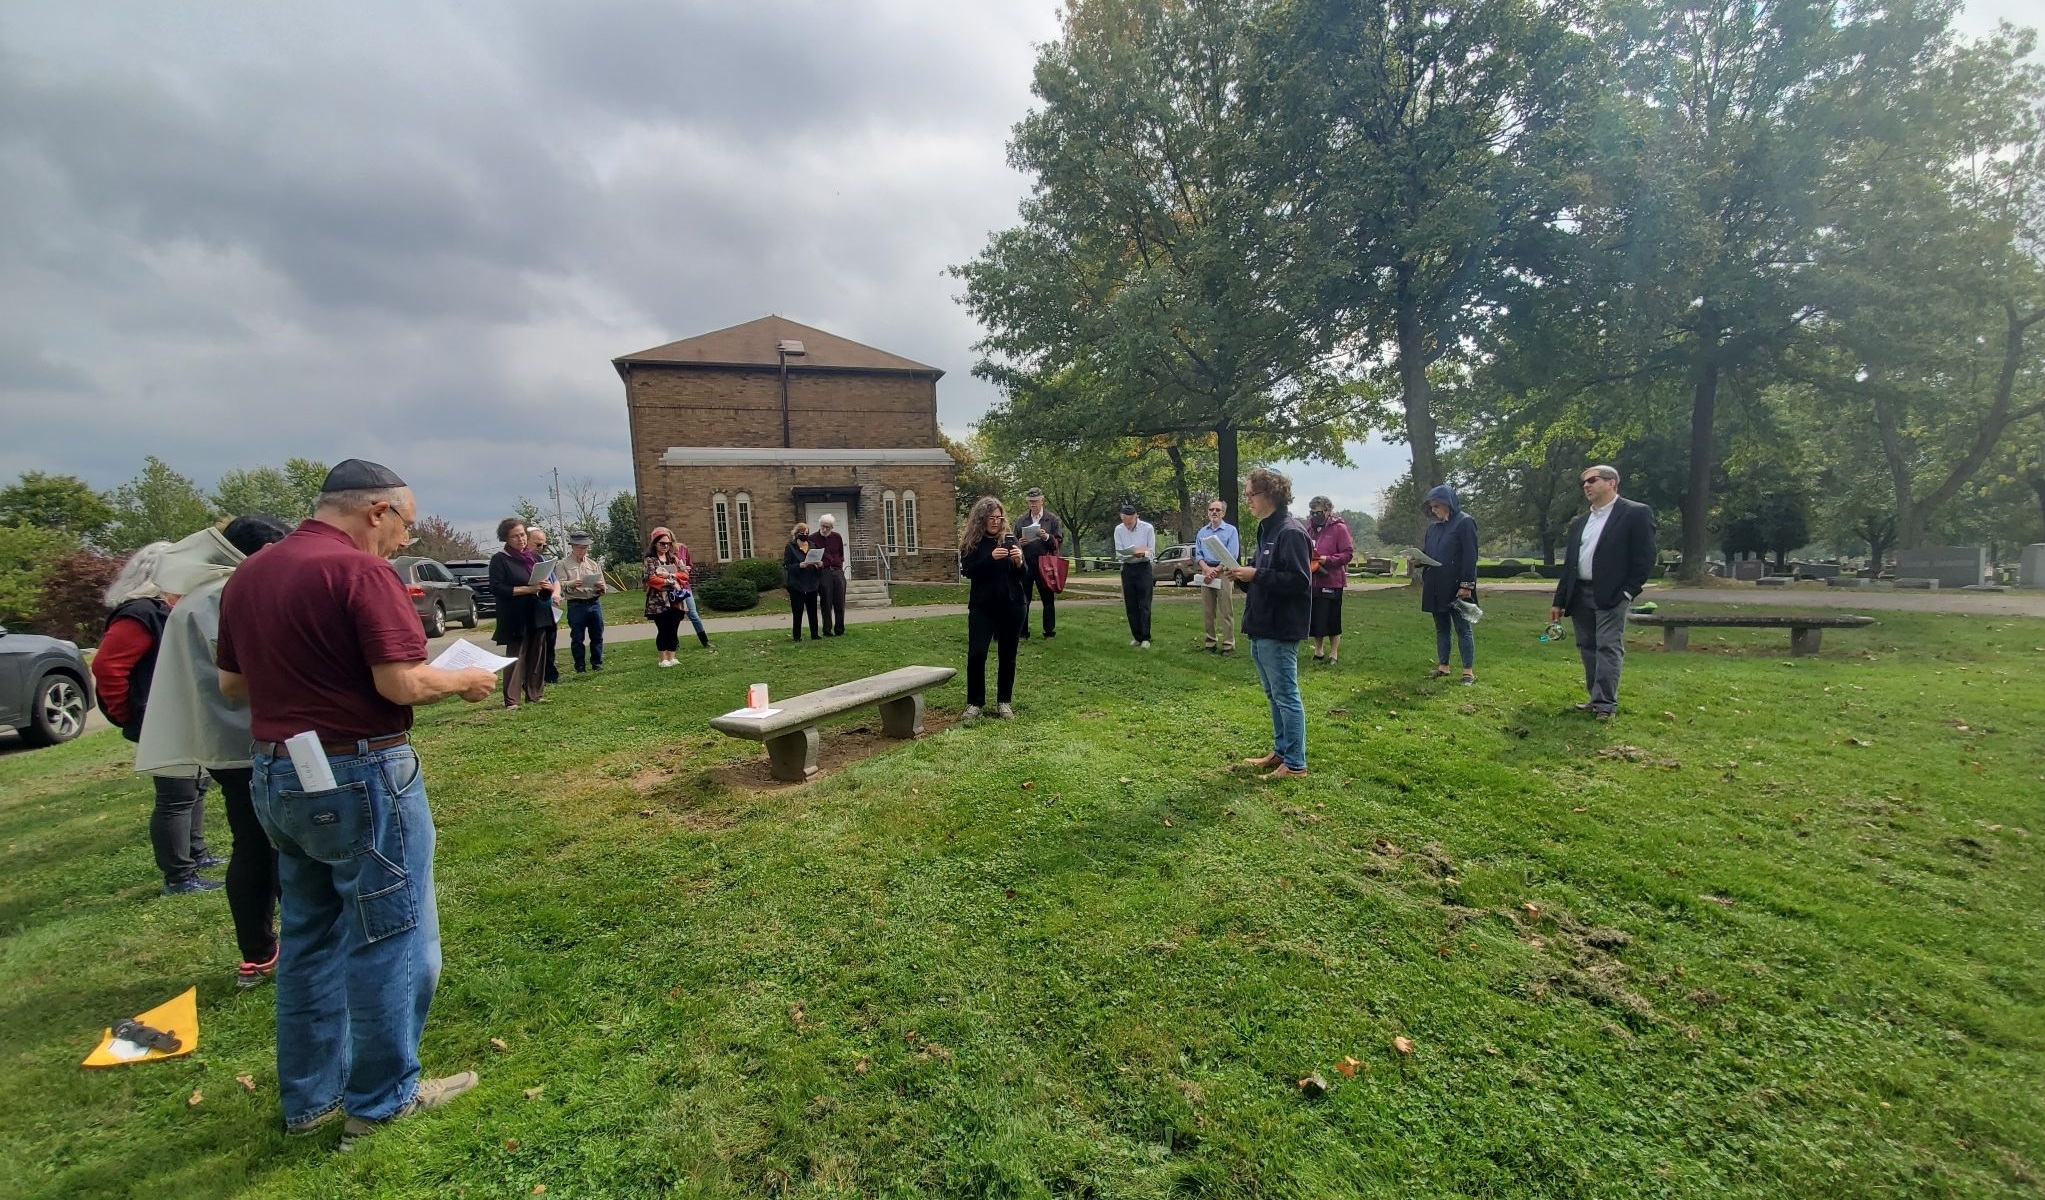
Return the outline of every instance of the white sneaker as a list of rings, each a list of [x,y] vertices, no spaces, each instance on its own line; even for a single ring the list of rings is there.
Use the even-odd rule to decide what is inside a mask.
[[[670,668],[678,665],[677,661],[670,660],[657,663],[658,668]]]
[[[1129,647],[1135,647],[1139,646],[1139,642],[1136,639],[1132,638],[1129,643]]]
[[[996,714],[999,719],[1013,719],[1015,714],[1010,704],[1006,703],[1002,703],[997,706]]]
[[[977,719],[982,716],[982,710],[981,706],[975,705],[968,705],[963,711],[961,720],[966,721],[971,721]]]
[[[1147,650],[1151,648],[1151,643],[1147,640],[1140,642],[1140,647]]]

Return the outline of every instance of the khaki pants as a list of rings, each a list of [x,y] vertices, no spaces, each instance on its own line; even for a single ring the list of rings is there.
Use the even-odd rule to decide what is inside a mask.
[[[1201,587],[1203,605],[1204,643],[1208,646],[1219,645],[1221,649],[1233,651],[1235,644],[1235,632],[1233,612],[1234,581],[1229,575],[1218,576],[1219,588]],[[1220,628],[1217,640],[1217,624]]]

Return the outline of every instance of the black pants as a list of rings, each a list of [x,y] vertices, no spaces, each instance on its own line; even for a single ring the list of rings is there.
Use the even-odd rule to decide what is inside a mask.
[[[605,626],[601,603],[597,600],[570,600],[567,615],[571,633],[571,649],[575,672],[585,672],[586,664],[601,670],[603,663],[603,643]],[[585,655],[585,638],[588,642],[587,659]]]
[[[204,792],[209,785],[205,777],[195,769],[190,777],[152,776],[155,800],[149,827],[156,863],[167,884],[174,884],[198,875],[198,860],[208,855],[203,830]]]
[[[825,636],[835,636],[844,634],[847,583],[842,567],[825,567],[821,572],[821,607]]]
[[[656,628],[656,651],[663,653],[674,653],[679,645],[678,634],[679,626],[686,614],[679,607],[672,607],[662,612],[657,613],[651,618]]]
[[[967,704],[984,708],[986,701],[986,659],[990,643],[997,647],[997,703],[1009,703],[1012,699],[1016,670],[1017,652],[1025,613],[1012,608],[986,609],[975,607],[968,612],[969,648],[967,670]]]
[[[1151,562],[1145,560],[1124,564],[1121,569],[1121,582],[1127,617],[1132,639],[1139,642],[1148,642],[1151,638],[1151,613],[1154,589],[1154,570]]]
[[[820,598],[816,590],[804,591],[789,589],[788,594],[791,607],[793,636],[796,641],[801,640],[803,615],[807,614],[812,641],[820,638],[819,628]]]
[[[1029,611],[1033,598],[1040,598],[1043,607],[1042,632],[1046,637],[1055,636],[1055,604],[1056,594],[1046,586],[1036,570],[1037,557],[1027,557],[1024,584],[1024,604],[1021,616],[1021,637],[1029,637]]]
[[[275,918],[279,896],[278,856],[254,812],[250,792],[252,769],[213,769],[212,776],[219,785],[233,837],[233,847],[225,879],[225,889],[241,957],[246,962],[265,963],[275,955],[277,946]]]
[[[540,652],[544,683],[553,684],[560,682],[556,655],[558,646],[558,624],[549,623],[541,630],[536,630],[534,635],[540,638],[542,648]]]

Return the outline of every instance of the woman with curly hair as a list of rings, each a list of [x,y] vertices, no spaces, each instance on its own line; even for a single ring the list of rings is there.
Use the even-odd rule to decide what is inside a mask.
[[[990,643],[998,646],[997,715],[1004,720],[1014,716],[1011,706],[1016,670],[1016,660],[1024,613],[1026,558],[1014,532],[1008,528],[1001,502],[987,495],[976,502],[966,522],[959,555],[961,573],[969,579],[968,626],[969,638],[966,721],[980,716],[986,704],[986,658]]]

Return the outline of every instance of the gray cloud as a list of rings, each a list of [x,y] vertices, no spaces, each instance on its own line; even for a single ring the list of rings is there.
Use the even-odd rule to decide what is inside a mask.
[[[303,456],[379,456],[418,481],[425,505],[467,523],[489,522],[519,494],[541,495],[553,466],[618,488],[630,484],[622,396],[610,357],[775,311],[946,368],[940,416],[960,429],[992,398],[969,374],[976,331],[942,273],[1011,219],[1025,183],[1004,165],[1003,141],[1027,106],[1033,43],[1055,33],[1056,3],[672,4],[613,1],[594,5],[354,6],[315,21],[299,11],[228,6],[37,6],[0,16],[0,165],[10,182],[0,234],[0,478],[31,468],[78,472],[102,487],[123,482],[151,452],[208,485],[224,470]]]

